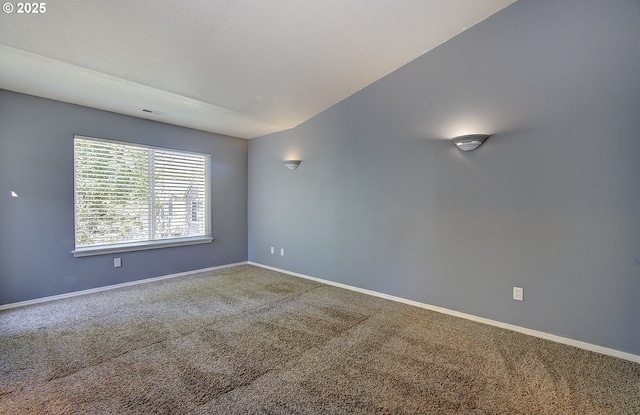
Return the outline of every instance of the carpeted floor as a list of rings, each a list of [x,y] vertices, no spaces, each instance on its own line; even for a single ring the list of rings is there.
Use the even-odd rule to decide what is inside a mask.
[[[98,293],[0,312],[0,414],[479,414],[640,414],[640,365],[486,325],[246,265],[231,268]]]

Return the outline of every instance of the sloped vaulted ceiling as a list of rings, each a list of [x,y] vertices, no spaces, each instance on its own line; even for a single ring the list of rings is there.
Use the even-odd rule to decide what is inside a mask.
[[[107,1],[59,0],[48,3],[42,13],[18,13],[18,9],[0,15],[0,88],[115,112],[242,138],[251,138],[294,127],[507,6],[516,0],[208,0],[121,0]]]

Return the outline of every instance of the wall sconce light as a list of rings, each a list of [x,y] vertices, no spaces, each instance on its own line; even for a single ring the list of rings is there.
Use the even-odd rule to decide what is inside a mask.
[[[478,134],[470,134],[456,137],[451,140],[461,151],[470,151],[474,150],[480,146],[490,135]]]
[[[301,160],[286,160],[285,159],[284,164],[288,169],[293,170],[297,168],[301,162]]]

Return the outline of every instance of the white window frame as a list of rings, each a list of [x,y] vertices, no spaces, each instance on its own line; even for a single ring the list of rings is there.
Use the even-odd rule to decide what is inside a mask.
[[[185,246],[199,244],[211,243],[214,239],[211,234],[211,215],[210,154],[192,152],[154,146],[143,145],[135,143],[76,135],[74,135],[74,154],[75,152],[75,140],[76,138],[110,143],[149,149],[194,155],[205,156],[205,190],[204,225],[205,231],[203,236],[181,237],[118,243],[76,247],[76,228],[75,212],[77,207],[75,198],[77,194],[75,186],[76,180],[76,169],[77,163],[74,156],[74,249],[72,253],[75,257],[79,257],[146,250],[171,247]],[[198,210],[203,209],[199,205]]]

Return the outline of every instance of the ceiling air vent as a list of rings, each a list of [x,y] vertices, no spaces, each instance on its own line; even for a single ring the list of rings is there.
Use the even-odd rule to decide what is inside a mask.
[[[162,112],[143,108],[142,111],[146,113],[157,115],[164,115],[164,113]]]

